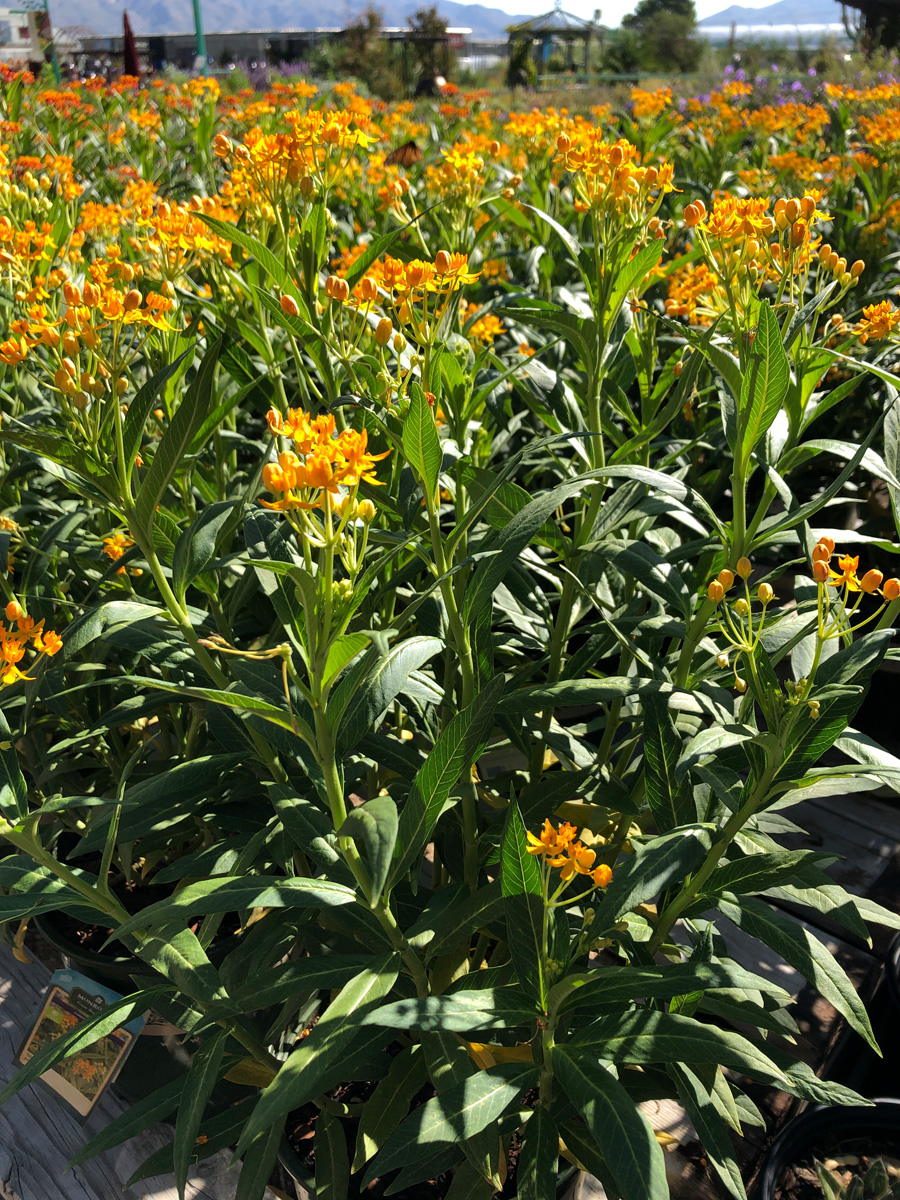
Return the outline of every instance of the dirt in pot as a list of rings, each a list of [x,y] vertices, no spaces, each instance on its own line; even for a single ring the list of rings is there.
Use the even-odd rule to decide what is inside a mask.
[[[879,1144],[873,1146],[870,1138],[863,1134],[836,1143],[833,1136],[812,1145],[799,1161],[785,1170],[774,1194],[776,1200],[820,1200],[824,1197],[843,1194],[842,1189],[854,1188],[853,1192],[865,1200],[883,1200],[900,1194],[900,1139],[889,1135],[879,1140]],[[835,1188],[827,1193],[820,1180],[817,1165],[835,1177]],[[879,1159],[884,1165],[884,1172],[876,1171],[869,1175],[870,1167]],[[873,1187],[873,1180],[877,1173],[884,1186]],[[857,1189],[864,1180],[867,1186],[862,1192]]]

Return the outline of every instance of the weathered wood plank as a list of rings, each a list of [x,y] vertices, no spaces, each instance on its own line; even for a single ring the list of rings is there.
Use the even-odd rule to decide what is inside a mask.
[[[124,1182],[148,1156],[171,1139],[171,1129],[158,1125],[122,1146],[65,1173],[66,1164],[82,1145],[128,1107],[112,1089],[107,1092],[87,1120],[82,1120],[53,1090],[32,1084],[0,1108],[0,1200],[146,1200],[177,1200],[172,1176],[150,1178],[131,1189],[123,1190]],[[27,965],[18,961],[6,945],[0,945],[0,1087],[6,1084],[16,1070],[14,1059],[37,1013],[52,972],[37,960]],[[190,1200],[233,1200],[238,1171],[227,1171],[227,1153],[196,1164],[186,1193]]]

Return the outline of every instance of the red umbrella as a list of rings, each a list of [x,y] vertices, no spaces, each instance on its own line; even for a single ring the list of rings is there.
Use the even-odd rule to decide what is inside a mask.
[[[124,37],[124,72],[126,76],[140,77],[140,68],[135,38],[127,12],[123,13]]]

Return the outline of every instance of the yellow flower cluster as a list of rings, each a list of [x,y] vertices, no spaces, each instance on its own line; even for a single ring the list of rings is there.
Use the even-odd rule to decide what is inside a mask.
[[[640,165],[638,148],[623,139],[613,142],[605,140],[603,131],[590,126],[580,126],[571,133],[561,133],[557,139],[558,162],[572,175],[577,196],[576,209],[582,211],[596,209],[614,213],[629,221],[637,222],[654,210],[662,196],[674,191],[674,170],[671,164],[663,162],[659,165]]]
[[[577,829],[566,821],[557,828],[547,819],[539,836],[527,832],[528,852],[536,856],[541,856],[550,867],[560,869],[560,880],[567,882],[577,875],[589,876],[594,886],[606,887],[612,879],[612,870],[605,863],[595,867],[596,853],[576,839]]]

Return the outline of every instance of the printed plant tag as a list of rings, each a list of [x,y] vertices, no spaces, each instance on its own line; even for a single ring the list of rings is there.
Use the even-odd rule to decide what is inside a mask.
[[[107,1087],[117,1075],[143,1027],[144,1017],[137,1017],[75,1054],[61,1061],[41,1076],[42,1081],[56,1092],[83,1117],[90,1113]],[[54,972],[40,1012],[17,1057],[17,1061],[24,1065],[38,1051],[77,1026],[80,1022],[122,999],[121,995],[76,971],[64,969]]]

